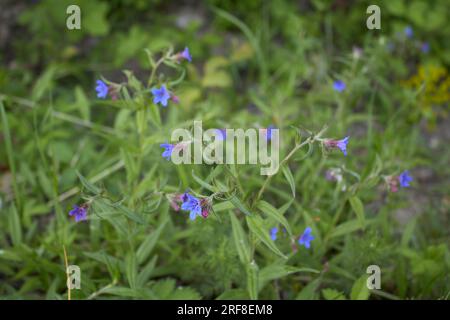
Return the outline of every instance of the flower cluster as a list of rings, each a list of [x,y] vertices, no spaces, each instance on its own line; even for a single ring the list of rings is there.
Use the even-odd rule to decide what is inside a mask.
[[[179,103],[179,97],[177,96],[167,89],[166,85],[162,84],[159,88],[154,86],[150,91],[153,96],[153,103],[162,105],[163,107],[167,107],[170,98],[174,103]],[[103,80],[97,80],[95,89],[97,93],[97,97],[101,99],[105,99],[109,93],[113,100],[117,99],[117,88],[112,83],[109,87]],[[192,61],[192,57],[190,54],[189,50],[186,46],[184,50],[174,55],[167,58],[167,59],[178,62],[178,63],[182,60]]]
[[[415,39],[414,34],[414,29],[410,26],[406,26],[403,30],[403,32],[398,32],[394,40],[388,42],[386,48],[388,52],[392,53],[397,49],[401,50],[405,45],[410,46],[415,49],[420,51],[423,54],[428,54],[431,48],[430,43],[426,41],[422,41],[419,39]]]
[[[186,192],[183,196],[183,203],[181,209],[186,211],[190,211],[189,219],[194,220],[198,216],[202,216],[203,218],[207,218],[212,208],[211,202],[209,198],[198,198]]]
[[[187,191],[183,193],[171,194],[166,195],[172,208],[176,211],[182,210],[189,212],[189,219],[194,220],[199,216],[207,218],[212,210],[212,200],[213,196],[207,197],[197,196]],[[170,83],[156,83],[158,84],[145,90],[150,92],[153,98],[152,100],[153,104],[167,107],[170,100],[177,104],[180,100],[172,91]],[[412,179],[407,170],[397,176],[389,176],[385,178],[390,190],[394,192],[398,192],[398,187],[409,187]],[[349,140],[349,135],[341,139],[316,139],[322,143],[323,148],[329,150],[338,149],[347,157],[347,147]],[[98,98],[104,99],[109,95],[114,99],[121,86],[113,83],[108,86],[103,80],[97,80],[95,89],[97,93]],[[192,57],[187,46],[183,51],[173,54],[169,53],[156,63],[156,66],[163,62],[175,63],[179,63],[184,60],[192,63]],[[312,233],[312,227],[306,227],[302,234],[298,238],[292,238],[291,243],[295,248],[297,242],[299,246],[303,246],[308,250],[311,246],[311,241],[315,239]],[[75,205],[68,215],[74,216],[76,222],[88,219],[87,216],[88,205],[85,204],[80,206]],[[159,145],[164,149],[162,156],[163,158],[169,161],[175,148],[183,144],[173,144],[165,142]],[[343,172],[339,169],[327,171],[326,179],[339,182],[343,181]],[[340,79],[333,82],[333,90],[340,93],[347,89],[346,83]],[[269,230],[270,237],[273,241],[277,240],[279,231],[278,227],[274,227]],[[272,130],[276,128],[271,125],[264,129],[267,141],[272,140]],[[413,38],[413,29],[409,27],[404,30],[404,35],[408,38]],[[226,139],[226,129],[216,129],[219,134],[218,139]],[[362,56],[362,49],[356,48],[353,53],[356,60]],[[430,50],[428,43],[424,42],[421,46],[422,53]],[[152,80],[149,85],[154,85]],[[153,75],[149,78],[153,79]]]

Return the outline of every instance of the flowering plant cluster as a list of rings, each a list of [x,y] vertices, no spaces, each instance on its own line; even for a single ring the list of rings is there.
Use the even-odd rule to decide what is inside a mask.
[[[248,209],[246,204],[241,202],[235,195],[241,191],[237,185],[231,188],[212,186],[203,181],[202,184],[215,193],[209,196],[197,195],[189,191],[182,193],[167,193],[166,196],[172,209],[177,212],[181,211],[188,212],[190,221],[200,217],[207,218],[214,209],[214,199],[227,202],[231,201],[235,208],[246,214],[250,214],[249,210],[255,205],[257,206],[261,203],[263,194],[268,183],[273,178],[269,175]],[[150,64],[154,67],[148,82],[149,89],[142,89],[142,86],[138,86],[141,90],[138,95],[144,94],[142,98],[146,100],[152,100],[153,108],[160,106],[164,108],[168,107],[170,101],[180,104],[180,98],[173,93],[174,88],[168,86],[170,82],[154,84],[156,71],[161,64],[166,64],[178,70],[180,61],[192,62],[192,58],[187,47],[183,51],[173,54],[169,49],[156,63],[150,55]],[[303,135],[308,136],[303,142],[297,143],[289,154],[283,159],[282,163],[287,163],[294,154],[304,147],[312,148],[314,144],[319,143],[324,153],[328,153],[335,149],[341,151],[344,156],[348,155],[347,149],[350,136],[339,139],[322,138],[328,128],[324,127],[321,131],[316,134],[307,130],[306,135],[301,128],[296,128],[299,139]],[[122,92],[128,94],[127,88],[130,84],[120,84],[109,82],[108,86],[104,80],[97,80],[96,85],[97,97],[104,100],[109,94],[113,100],[117,100],[117,95]],[[408,170],[406,170],[397,176],[390,175],[383,178],[391,192],[397,192],[399,187],[409,187],[412,180]],[[307,249],[311,249],[311,242],[315,239],[313,229],[308,225],[301,234],[296,237],[289,230],[293,252],[297,251],[294,239],[296,238],[298,245],[303,246]],[[185,143],[172,143],[164,142],[159,145],[164,149],[161,157],[170,162],[174,150],[186,148]],[[69,213],[76,221],[87,220],[88,203],[80,206],[75,206]],[[272,227],[268,232],[272,241],[278,240],[279,224],[284,225],[283,231],[286,235],[286,223],[283,219],[276,217],[277,226]],[[341,184],[343,180],[343,170],[339,169],[331,169],[326,172],[326,179],[336,181]],[[341,95],[346,88],[346,83],[341,80],[336,80],[331,87]],[[272,140],[272,132],[275,127],[270,124],[265,131],[267,141]],[[225,129],[216,129],[220,141],[228,138]],[[343,185],[341,191],[353,190]],[[288,179],[291,174],[287,168],[286,174]],[[129,76],[129,82],[136,81]],[[264,202],[268,206],[275,210],[271,205]],[[252,224],[248,223],[250,229]],[[145,94],[150,93],[151,97]],[[267,213],[267,209],[262,211]]]
[[[7,299],[271,299],[447,299],[450,288],[448,165],[448,103],[450,99],[447,49],[449,0],[380,1],[378,6],[361,1],[213,1],[199,2],[78,0],[70,8],[80,7],[78,20],[75,12],[64,22],[68,1],[7,1],[0,14],[0,51],[0,297]],[[376,23],[379,6],[381,30],[369,28],[371,18]]]

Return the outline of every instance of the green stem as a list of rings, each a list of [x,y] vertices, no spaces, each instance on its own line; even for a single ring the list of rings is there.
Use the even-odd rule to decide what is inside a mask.
[[[296,151],[303,147],[303,146],[312,142],[311,137],[309,137],[309,138],[300,144],[296,145],[291,151],[280,163],[280,167],[290,159]],[[267,176],[265,181],[258,193],[258,194],[254,202],[254,204],[258,202],[266,188],[269,182],[274,175],[270,175],[268,176]]]
[[[152,70],[150,77],[148,81],[148,86],[150,87],[152,85],[156,71],[159,67],[164,61],[166,57],[164,56],[157,61],[153,69]]]

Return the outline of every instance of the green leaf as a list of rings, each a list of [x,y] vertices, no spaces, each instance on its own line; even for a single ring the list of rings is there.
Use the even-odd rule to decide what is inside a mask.
[[[355,282],[352,288],[350,296],[352,300],[367,300],[370,295],[370,291],[367,286],[367,281],[368,275],[364,275],[355,281]]]
[[[90,121],[90,102],[88,98],[81,87],[82,86],[77,86],[75,89],[75,96],[76,100],[75,105],[79,111],[83,119],[87,121]]]
[[[247,223],[252,233],[260,240],[273,252],[279,256],[285,259],[287,259],[287,258],[278,248],[270,237],[269,233],[264,226],[264,222],[262,218],[258,216],[246,216]]]
[[[282,264],[276,263],[267,266],[260,270],[259,274],[259,278],[260,290],[270,281],[284,277],[294,273],[303,272],[320,273],[318,270],[310,268],[300,268]]]
[[[9,229],[11,237],[12,243],[13,241],[14,246],[16,246],[22,243],[22,231],[21,227],[20,218],[17,211],[15,206],[13,204],[9,211]]]
[[[138,273],[137,281],[136,281],[138,286],[140,287],[144,287],[147,281],[148,281],[152,274],[156,264],[157,258],[156,254],[147,264],[139,274]]]
[[[148,290],[142,289],[131,289],[131,288],[115,286],[116,287],[110,287],[102,289],[102,293],[105,294],[109,294],[117,296],[131,298],[152,299],[156,299],[157,297]]]
[[[250,249],[247,237],[240,223],[233,212],[230,211],[229,213],[232,226],[233,236],[234,242],[241,262],[245,265],[251,262],[251,256]]]
[[[84,252],[84,255],[101,263],[105,264],[110,274],[113,279],[117,279],[119,277],[120,273],[120,266],[122,262],[118,259],[114,257],[109,255],[102,251],[98,251],[100,252]]]
[[[156,230],[149,234],[139,247],[136,254],[138,263],[139,264],[143,263],[148,257],[153,249],[168,221],[169,221],[168,216],[166,216],[166,217],[162,223],[160,224]]]
[[[176,281],[173,279],[167,278],[169,279],[165,279],[157,281],[152,287],[152,289],[157,296],[161,299],[168,299],[172,293],[175,289],[176,285]]]
[[[365,224],[365,216],[363,203],[361,201],[357,196],[353,196],[349,198],[349,202],[350,202],[352,208],[356,214],[357,218],[359,221],[361,225],[361,228],[364,228]]]
[[[101,190],[97,187],[91,183],[83,176],[77,171],[76,173],[78,177],[84,188],[94,194],[98,194],[101,193]]]
[[[82,2],[82,28],[85,29],[89,33],[94,36],[99,36],[106,35],[109,29],[109,25],[107,16],[108,14],[108,4],[103,2],[95,1],[86,1],[86,0]]]
[[[13,146],[11,136],[8,119],[2,100],[0,98],[0,112],[2,120],[2,128],[3,136],[2,147],[4,147],[6,151],[9,167],[11,171],[12,175],[12,181],[14,192],[14,196],[17,206],[20,210],[22,209],[21,200],[21,193],[17,182],[16,173],[16,168],[14,158]],[[2,153],[3,155],[3,150]]]
[[[308,283],[299,293],[296,298],[298,300],[311,300],[315,298],[316,298],[316,292],[321,282],[321,277],[318,278]]]
[[[194,289],[189,287],[177,287],[171,294],[169,298],[169,299],[174,300],[199,300],[202,298],[200,294]]]
[[[265,201],[262,200],[258,202],[257,207],[263,212],[285,227],[290,236],[292,236],[292,232],[289,224],[285,217],[274,207],[270,204]]]
[[[229,201],[238,209],[243,213],[247,215],[251,215],[251,213],[247,207],[240,199],[235,196],[237,195],[233,195],[230,199]]]
[[[246,290],[242,289],[231,289],[224,292],[215,299],[218,300],[248,300],[249,298],[248,292]]]
[[[327,300],[346,300],[346,298],[344,294],[334,289],[326,288],[328,289],[323,289],[322,292],[323,297]]]
[[[137,132],[141,135],[144,133],[148,126],[147,122],[147,118],[146,113],[147,115],[147,109],[143,108],[136,111],[136,124]]]
[[[414,231],[417,222],[417,218],[414,218],[409,221],[404,229],[401,241],[401,246],[403,247],[407,247],[409,242],[411,241]]]
[[[292,193],[293,197],[295,198],[296,189],[295,185],[295,181],[291,171],[288,165],[283,165],[282,167],[282,171],[284,175],[290,186]]]
[[[192,175],[195,181],[200,184],[203,188],[207,189],[208,191],[215,192],[217,191],[215,187],[209,184],[197,176],[195,174],[193,169],[192,171]]]
[[[216,213],[217,212],[228,210],[235,208],[235,206],[229,201],[224,201],[213,205],[213,209]]]
[[[33,101],[37,101],[41,99],[46,91],[51,88],[54,79],[56,74],[57,68],[55,65],[51,65],[53,66],[48,67],[43,74],[39,77],[37,81],[36,81],[31,93],[31,98]]]
[[[223,88],[228,87],[231,85],[232,80],[228,72],[224,69],[229,63],[227,59],[220,56],[216,56],[206,61],[204,69],[204,76],[202,80],[202,86],[207,87],[219,87]]]
[[[384,5],[389,13],[391,13],[395,15],[401,16],[405,13],[406,9],[405,4],[403,0],[398,0],[396,1],[387,1]]]
[[[278,209],[278,211],[282,216],[287,211],[294,201],[294,199],[289,200],[286,204],[285,204]]]
[[[247,286],[250,298],[250,299],[255,300],[259,299],[258,298],[258,267],[255,261],[253,261],[248,265],[247,266]]]
[[[136,257],[133,251],[129,251],[125,259],[126,265],[125,269],[128,282],[131,288],[134,289],[137,287],[137,282],[136,284],[137,276],[137,264]]]
[[[331,237],[335,237],[342,236],[355,231],[361,229],[361,223],[359,219],[355,219],[343,223],[337,226],[333,231],[330,236]]]
[[[141,224],[145,224],[145,220],[138,214],[132,211],[128,208],[122,205],[116,205],[118,206],[112,205],[121,211],[130,219],[137,223]]]

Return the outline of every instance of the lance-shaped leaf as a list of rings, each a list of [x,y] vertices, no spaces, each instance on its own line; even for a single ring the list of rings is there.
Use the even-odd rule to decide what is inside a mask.
[[[263,212],[285,227],[290,236],[292,236],[292,232],[289,224],[285,217],[280,213],[278,209],[274,207],[270,204],[265,201],[262,200],[258,202],[257,207]]]
[[[251,254],[249,245],[247,237],[240,223],[233,212],[229,212],[231,222],[234,242],[240,259],[243,264],[248,264],[251,260]]]
[[[264,226],[264,223],[262,218],[258,216],[252,215],[254,216],[247,216],[246,218],[249,228],[254,235],[260,240],[273,252],[279,256],[283,258],[288,259],[287,258],[278,248],[270,237],[269,233]]]

